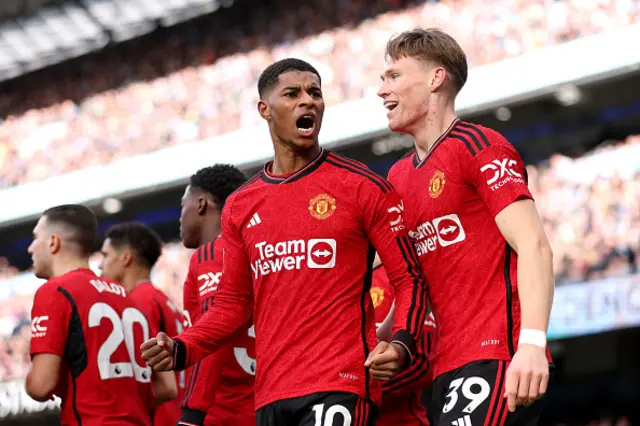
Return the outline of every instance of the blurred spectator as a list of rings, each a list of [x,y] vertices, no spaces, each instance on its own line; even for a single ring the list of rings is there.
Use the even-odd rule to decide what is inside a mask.
[[[430,1],[388,0],[322,0],[302,5],[286,0],[248,1],[196,21],[108,49],[54,69],[50,69],[5,84],[0,95],[0,188],[42,179],[81,168],[100,164],[178,144],[191,142],[256,124],[260,120],[255,110],[256,82],[260,72],[273,61],[289,56],[306,59],[317,65],[324,79],[326,104],[333,105],[376,93],[386,40],[394,33],[417,26],[438,26],[452,33],[467,52],[471,67],[481,65],[535,49],[631,24],[640,20],[639,0],[559,1],[533,0],[498,2],[491,0],[452,0]]]

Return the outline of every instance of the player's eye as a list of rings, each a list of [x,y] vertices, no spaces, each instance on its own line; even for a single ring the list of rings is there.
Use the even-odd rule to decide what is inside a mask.
[[[285,96],[291,98],[295,98],[297,95],[297,93],[295,92],[289,92],[285,93]]]

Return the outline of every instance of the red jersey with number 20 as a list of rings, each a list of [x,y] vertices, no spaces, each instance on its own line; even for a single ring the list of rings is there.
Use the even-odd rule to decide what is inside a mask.
[[[206,414],[204,425],[209,426],[255,426],[254,387],[256,365],[255,356],[255,335],[251,326],[242,328],[226,347],[205,358],[192,368],[186,394],[182,404],[184,408]],[[197,323],[213,304],[222,278],[222,264],[224,245],[223,238],[218,238],[200,247],[193,253],[183,291],[184,308],[188,313],[193,324]],[[191,420],[195,423],[201,423],[198,413],[183,414],[183,421]]]
[[[62,359],[59,383],[54,393],[62,399],[61,422],[63,426],[72,425],[94,426],[151,425],[148,408],[137,391],[137,381],[149,383],[151,376],[151,369],[145,365],[138,365],[135,361],[135,355],[142,341],[133,337],[141,331],[149,339],[149,328],[146,318],[136,307],[124,288],[117,283],[98,277],[89,269],[78,269],[49,280],[39,288],[35,295],[32,313],[31,357],[43,353],[59,355]]]
[[[520,156],[513,146],[498,132],[481,126],[464,122],[456,119],[421,161],[414,151],[396,163],[389,172],[389,179],[401,195],[405,203],[405,219],[420,258],[426,278],[430,284],[430,299],[437,326],[437,336],[432,355],[434,378],[476,360],[498,359],[508,361],[514,355],[520,328],[520,306],[516,273],[517,257],[502,235],[494,218],[510,204],[518,200],[532,198],[527,186],[526,170]]]
[[[381,426],[424,426],[429,425],[426,410],[421,401],[423,390],[430,386],[432,382],[432,373],[429,360],[429,353],[435,328],[435,322],[430,314],[423,326],[423,332],[417,348],[413,363],[395,376],[393,380],[383,383],[382,387],[383,391],[382,403],[376,425]],[[389,280],[384,266],[378,264],[373,271],[371,294],[375,310],[376,322],[379,324],[383,322],[390,310],[394,300],[394,289]]]
[[[253,312],[255,324],[257,367],[255,388],[257,409],[276,401],[321,392],[342,391],[380,402],[380,382],[373,379],[364,364],[369,353],[376,345],[374,314],[370,294],[370,273],[376,249],[387,268],[396,293],[396,319],[399,330],[394,338],[411,349],[419,338],[426,313],[426,287],[415,252],[402,221],[401,199],[388,182],[358,162],[321,150],[318,156],[305,167],[291,175],[274,177],[269,171],[271,164],[228,198],[222,216],[222,234],[225,242],[224,269],[221,286],[213,306],[203,318],[176,340],[175,359],[178,367],[191,364],[222,345],[234,331],[247,322]]]
[[[177,307],[161,290],[157,288],[150,282],[142,282],[135,287],[131,293],[131,297],[148,319],[151,332],[151,336],[155,336],[160,330],[166,333],[170,336],[175,335],[183,331],[185,320],[184,316]],[[176,372],[176,376],[178,395],[176,399],[161,404],[153,409],[153,426],[175,426],[180,417],[180,402],[184,394],[186,383],[186,376],[185,372]]]

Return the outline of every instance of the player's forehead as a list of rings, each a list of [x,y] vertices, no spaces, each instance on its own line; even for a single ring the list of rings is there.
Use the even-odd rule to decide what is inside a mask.
[[[306,89],[313,87],[321,88],[319,77],[315,73],[307,71],[289,70],[279,75],[278,82],[275,87],[276,91],[284,90],[289,87],[292,87]]]
[[[47,220],[46,216],[41,216],[37,222],[33,230],[33,234],[36,235],[43,233],[43,232],[46,228],[47,224]]]
[[[385,66],[381,75],[381,79],[397,72],[409,71],[417,69],[420,65],[419,61],[413,57],[407,56],[403,56],[395,59],[392,58],[388,58],[385,63]]]

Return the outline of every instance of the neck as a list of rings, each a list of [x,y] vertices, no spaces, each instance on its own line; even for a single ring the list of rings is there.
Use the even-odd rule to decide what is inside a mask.
[[[76,269],[89,268],[89,263],[88,258],[83,257],[66,256],[59,258],[58,262],[55,262],[52,266],[53,277],[57,277],[65,274]]]
[[[276,175],[283,175],[293,173],[303,168],[311,162],[319,153],[321,149],[319,143],[316,141],[311,148],[305,149],[297,148],[288,144],[274,142],[275,154],[271,172]]]
[[[419,120],[419,125],[415,129],[411,129],[408,133],[413,136],[417,152],[420,158],[424,158],[428,153],[439,138],[449,127],[456,117],[453,100],[453,98],[435,98],[429,108],[425,119]]]
[[[214,223],[205,225],[201,232],[199,244],[201,246],[206,244],[216,239],[221,233],[221,227],[220,220],[218,220]]]
[[[120,283],[129,293],[141,282],[150,282],[150,269],[142,267],[135,267],[137,268],[132,268],[125,273],[125,275]]]

